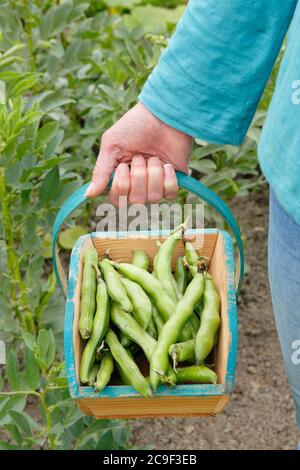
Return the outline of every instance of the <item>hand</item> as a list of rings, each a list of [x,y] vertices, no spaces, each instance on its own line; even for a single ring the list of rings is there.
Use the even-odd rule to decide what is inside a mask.
[[[92,198],[102,193],[106,188],[114,168],[115,174],[109,198],[114,205],[118,205],[119,197],[123,196],[127,197],[130,203],[158,202],[164,197],[168,199],[173,199],[177,196],[178,187],[176,178],[175,169],[188,173],[188,161],[192,146],[192,138],[164,123],[152,114],[142,103],[138,103],[108,130],[103,134],[98,158],[92,176],[92,182],[86,193],[87,197]]]

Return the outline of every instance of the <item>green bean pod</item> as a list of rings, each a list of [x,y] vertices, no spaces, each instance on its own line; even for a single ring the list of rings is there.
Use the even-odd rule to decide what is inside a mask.
[[[138,283],[148,295],[152,298],[153,302],[163,321],[166,322],[171,316],[175,310],[176,304],[163,288],[159,280],[147,271],[127,263],[117,263],[111,262],[120,274]],[[192,338],[192,331],[186,326],[182,329],[180,339],[184,341]]]
[[[182,256],[178,257],[176,264],[175,277],[175,278],[177,285],[178,291],[182,294],[184,294],[187,284],[188,279],[187,278],[187,272],[184,266],[183,262],[183,258]]]
[[[119,340],[123,347],[127,348],[128,347],[132,344],[131,339],[130,341],[130,337],[129,339],[128,336],[121,332],[120,331]]]
[[[151,397],[152,395],[150,387],[148,382],[144,376],[141,373],[138,367],[132,358],[128,354],[126,350],[120,343],[115,333],[110,329],[106,336],[106,340],[112,355],[114,359],[119,365],[122,369],[124,373],[130,380],[133,387],[144,397]]]
[[[124,334],[132,341],[139,345],[142,349],[147,359],[150,360],[151,356],[156,345],[156,340],[145,331],[137,322],[133,316],[125,311],[117,304],[113,303],[111,309],[111,320],[114,325]]]
[[[153,305],[152,316],[154,323],[158,336],[159,336],[162,329],[164,325],[164,323],[159,314],[154,306]]]
[[[105,282],[100,277],[98,280],[96,302],[96,311],[93,323],[91,335],[84,349],[80,364],[80,380],[83,384],[89,382],[89,372],[94,362],[97,348],[103,339],[109,326],[109,316],[110,302]]]
[[[203,294],[204,282],[204,277],[202,273],[198,273],[188,286],[182,299],[178,303],[175,312],[165,324],[158,339],[157,345],[151,357],[150,366],[150,380],[153,390],[156,390],[160,380],[166,373],[169,364],[168,355],[168,351],[171,344],[176,343],[177,340],[183,327],[192,314],[195,305],[201,298]]]
[[[102,356],[100,364],[100,366],[96,379],[95,384],[94,382],[95,391],[101,392],[109,382],[114,368],[114,363],[112,355],[110,351],[105,351]]]
[[[83,257],[83,270],[81,292],[80,312],[79,327],[79,331],[82,338],[86,341],[90,336],[92,331],[93,319],[95,313],[96,305],[97,276],[98,270],[98,254],[93,246],[89,246],[85,251]]]
[[[205,366],[199,366],[195,365],[177,369],[177,384],[188,383],[208,383],[217,384],[217,374],[211,369]]]
[[[138,283],[135,282],[123,277],[122,276],[121,281],[127,293],[128,297],[132,304],[133,308],[132,314],[140,325],[141,325],[143,329],[147,329],[152,316],[152,304],[149,298],[145,292]]]
[[[148,326],[147,330],[146,330],[149,335],[156,340],[158,336],[157,329],[156,331],[156,326],[154,321],[153,318],[151,318]]]
[[[120,329],[124,333],[134,342],[140,346],[144,353],[150,363],[153,352],[156,348],[157,342],[150,334],[143,330],[133,317],[128,313],[121,309],[119,305],[113,303],[111,310],[111,317],[112,323]],[[176,385],[176,376],[170,365],[167,367],[166,380],[170,385]]]
[[[184,242],[185,248],[185,256],[187,261],[190,266],[197,266],[199,259],[199,257],[192,243],[188,241],[186,241]]]
[[[127,295],[125,288],[122,283],[119,274],[115,270],[111,263],[109,259],[104,259],[100,261],[99,265],[106,283],[109,295],[113,301],[120,304],[123,309],[130,312],[133,310],[133,306]]]
[[[171,264],[174,251],[179,242],[183,236],[183,226],[175,230],[160,246],[154,259],[153,266],[153,272],[156,278],[160,281],[162,286],[169,295],[175,302],[179,300],[178,289],[176,282],[172,274]]]
[[[210,275],[206,272],[205,279],[203,302],[204,304],[201,316],[201,323],[195,341],[195,355],[197,364],[201,364],[213,349],[215,337],[220,325],[220,316],[219,312],[220,308],[220,298],[213,281]]]
[[[141,250],[135,250],[134,249],[131,263],[135,266],[139,267],[143,269],[147,270],[149,266],[149,260],[147,255]]]
[[[164,321],[167,321],[173,312],[175,308],[175,303],[164,290],[160,282],[151,274],[145,270],[128,263],[113,263],[118,272],[127,278],[138,283],[148,295],[152,298],[155,305],[157,309],[161,315]]]
[[[95,362],[92,367],[89,373],[88,380],[88,384],[89,386],[93,386],[96,380],[97,374],[99,370],[100,364]]]
[[[131,385],[131,381],[130,380],[124,372],[123,370],[117,362],[116,365],[120,379],[121,379],[122,385]],[[126,348],[126,351],[129,356],[133,359],[133,356],[129,348]]]
[[[176,366],[178,362],[193,361],[195,361],[195,341],[196,340],[192,339],[187,341],[173,344],[169,347],[169,355],[172,357],[173,363]]]

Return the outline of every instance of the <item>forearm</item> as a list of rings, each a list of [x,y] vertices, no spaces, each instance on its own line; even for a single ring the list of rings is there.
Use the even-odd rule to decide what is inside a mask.
[[[212,142],[237,144],[241,143],[246,133],[279,51],[292,17],[297,0],[195,0],[190,0],[187,8],[167,49],[162,56],[157,66],[144,87],[140,99],[147,108],[164,122],[186,133]]]

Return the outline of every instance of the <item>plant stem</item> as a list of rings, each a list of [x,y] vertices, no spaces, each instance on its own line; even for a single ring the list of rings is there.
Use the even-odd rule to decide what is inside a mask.
[[[45,414],[46,422],[46,431],[49,444],[50,448],[52,450],[56,448],[55,440],[52,434],[51,433],[51,424],[52,426],[51,419],[51,411],[49,410],[45,397],[48,389],[46,386],[46,388],[40,396],[41,405]]]
[[[20,300],[23,312],[27,312],[23,316],[20,310],[16,305],[16,316],[22,328],[31,330],[28,319],[31,315],[29,310],[26,293],[26,289],[22,279],[18,256],[17,256],[14,244],[14,238],[12,228],[12,219],[10,209],[9,197],[4,176],[2,180],[3,187],[2,188],[3,194],[2,201],[2,220],[4,235],[4,240],[6,245],[7,255],[7,261],[9,274],[12,280],[11,287],[11,298],[16,301],[16,297],[14,289],[14,284],[17,284],[20,295]],[[25,321],[25,316],[27,316],[27,321]]]
[[[23,0],[23,5],[25,10],[24,27],[24,31],[26,36],[30,58],[31,71],[36,73],[36,68],[34,50],[32,32],[31,13],[28,5],[27,0]]]
[[[39,399],[41,396],[42,395],[38,392],[31,390],[27,391],[20,391],[4,392],[0,392],[0,396],[4,396],[21,395],[33,395],[38,397]]]

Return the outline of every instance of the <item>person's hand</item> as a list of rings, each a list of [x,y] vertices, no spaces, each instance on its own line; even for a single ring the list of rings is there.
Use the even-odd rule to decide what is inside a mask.
[[[129,203],[159,202],[162,198],[175,199],[178,190],[175,169],[188,173],[188,161],[192,146],[192,138],[164,123],[147,110],[142,103],[138,103],[108,130],[103,134],[98,158],[92,176],[92,182],[86,193],[87,197],[92,198],[102,193],[106,188],[113,170],[115,170],[114,180],[109,195],[110,201],[117,206],[121,195],[128,198]]]

